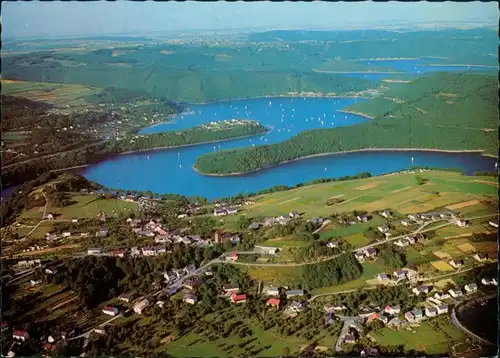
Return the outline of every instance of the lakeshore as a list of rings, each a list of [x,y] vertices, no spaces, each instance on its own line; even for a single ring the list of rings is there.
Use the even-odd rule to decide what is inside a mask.
[[[295,162],[309,159],[327,156],[331,156],[351,153],[368,152],[387,152],[385,151],[394,152],[406,152],[410,151],[423,152],[456,153],[483,153],[485,150],[447,150],[433,149],[411,148],[364,148],[366,149],[349,150],[351,151],[333,152],[315,154],[294,159],[286,161],[251,171],[243,173],[236,173],[220,174],[204,173],[199,171],[193,164],[192,169],[201,175],[217,177],[236,176],[240,176],[250,174],[284,165]]]
[[[343,113],[356,115],[372,120],[376,117],[374,117],[370,116],[366,114],[359,112],[352,111],[346,110],[338,110],[338,112]]]

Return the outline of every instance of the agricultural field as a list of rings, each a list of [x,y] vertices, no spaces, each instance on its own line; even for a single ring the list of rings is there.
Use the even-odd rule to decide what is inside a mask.
[[[387,346],[404,345],[406,350],[412,350],[421,351],[430,355],[447,353],[449,350],[449,346],[452,342],[464,339],[466,337],[459,330],[452,325],[451,321],[447,320],[437,319],[436,321],[438,329],[433,328],[428,322],[424,322],[418,327],[413,328],[409,330],[401,330],[397,331],[390,328],[385,327],[379,331],[370,333],[370,336],[379,344],[383,346]]]
[[[317,184],[286,191],[268,194],[255,199],[255,203],[244,207],[241,215],[252,216],[279,216],[295,210],[302,212],[306,218],[328,215],[356,210],[365,210],[371,212],[389,208],[403,214],[433,210],[455,204],[477,200],[479,205],[484,201],[491,201],[490,205],[477,206],[476,209],[494,211],[496,207],[498,188],[492,178],[483,177],[467,176],[454,172],[431,171],[417,174],[428,180],[425,184],[419,186],[415,178],[416,174],[401,174],[330,183]],[[345,201],[331,206],[326,206],[326,200],[334,197],[340,197]],[[469,206],[456,209],[460,213],[463,209],[466,214],[473,206]]]
[[[76,84],[67,84],[44,82],[16,81],[8,80],[2,80],[2,94],[6,95],[21,96],[33,100],[48,102],[60,108],[79,107],[83,107],[92,106],[85,99],[86,96],[101,93],[103,90],[92,86]]]
[[[121,214],[128,214],[138,211],[138,204],[117,199],[102,199],[95,196],[86,195],[72,194],[69,199],[72,204],[64,207],[55,207],[49,204],[45,213],[55,213],[58,220],[67,220],[75,218],[95,218],[98,213],[102,212],[109,216],[118,216]],[[25,211],[20,215],[20,220],[36,219],[40,220],[44,210],[43,206]]]
[[[277,267],[255,266],[238,266],[242,271],[247,273],[253,279],[258,281],[262,281],[267,284],[282,285],[287,285],[297,277],[300,273],[300,267],[287,266]]]

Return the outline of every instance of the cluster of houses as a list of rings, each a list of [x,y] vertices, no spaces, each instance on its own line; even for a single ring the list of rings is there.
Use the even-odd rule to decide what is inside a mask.
[[[403,238],[399,239],[394,242],[394,246],[395,245],[399,247],[405,247],[413,245],[425,239],[424,235],[420,233],[412,235],[409,235]]]
[[[300,217],[300,215],[297,211],[293,211],[286,215],[281,215],[277,217],[271,217],[267,218],[262,222],[252,222],[248,227],[249,230],[256,230],[262,227],[266,227],[264,228],[270,227],[276,225],[280,225],[285,226],[293,219]],[[324,220],[323,218],[314,218],[309,221],[318,222]]]
[[[224,216],[237,214],[238,210],[238,206],[237,205],[233,206],[225,206],[222,204],[216,204],[214,209],[213,214],[215,216]]]
[[[408,226],[412,224],[416,224],[421,225],[427,222],[444,219],[456,219],[455,217],[456,213],[449,211],[439,211],[441,212],[418,213],[413,214],[409,214],[406,219],[401,221],[402,226]],[[457,225],[459,225],[457,221]]]
[[[407,279],[411,281],[415,280],[418,276],[418,272],[408,269],[398,269],[400,270],[395,270],[392,274],[382,273],[377,274],[376,278],[377,276],[378,281],[388,283],[398,284],[399,283],[403,280]]]
[[[365,262],[367,260],[372,260],[376,259],[378,251],[374,248],[368,248],[361,251],[358,251],[354,253],[355,258],[361,263]]]

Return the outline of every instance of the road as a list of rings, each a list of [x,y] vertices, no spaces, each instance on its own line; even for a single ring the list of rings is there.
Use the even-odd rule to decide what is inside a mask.
[[[77,339],[84,338],[87,340],[89,339],[90,335],[95,329],[104,327],[108,324],[117,319],[124,316],[121,312],[120,314],[117,315],[98,325],[97,325],[89,330],[77,336],[68,339],[68,341]],[[131,308],[124,312],[127,313],[131,311]]]
[[[32,269],[27,272],[7,282],[6,285],[11,284],[11,283],[23,278],[33,273],[34,271],[34,269]]]
[[[496,345],[477,335],[463,326],[456,316],[456,307],[458,306],[456,306],[452,308],[451,319],[454,325],[468,335],[473,338],[489,346]],[[485,300],[493,298],[497,296],[496,292],[483,298],[481,299]]]
[[[342,340],[343,342],[345,336],[348,332],[350,327],[356,324],[356,321],[358,321],[361,319],[358,317],[350,317],[336,316],[338,317],[344,321],[344,323],[340,334],[335,345],[335,349],[337,353],[342,351]]]

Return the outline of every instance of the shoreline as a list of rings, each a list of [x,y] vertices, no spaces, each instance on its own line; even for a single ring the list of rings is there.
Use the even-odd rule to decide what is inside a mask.
[[[411,148],[366,148],[360,149],[338,152],[332,152],[308,155],[303,157],[297,158],[282,162],[258,169],[243,173],[216,174],[200,172],[193,163],[192,169],[201,175],[210,176],[220,177],[229,176],[241,176],[254,173],[259,171],[273,168],[278,166],[283,165],[302,160],[325,156],[334,155],[338,155],[350,153],[365,152],[382,152],[386,151],[405,152],[411,151],[428,152],[456,153],[484,153],[484,150],[480,149],[474,150],[449,150],[433,149]]]
[[[217,143],[229,141],[231,140],[247,138],[256,136],[260,136],[264,134],[269,132],[271,129],[268,128],[266,131],[248,135],[228,138],[219,140],[210,141],[187,144],[175,146],[166,146],[153,148],[141,149],[131,151],[116,153],[116,155],[123,155],[143,152],[147,152],[168,149],[173,149],[193,146],[205,144]]]
[[[368,115],[360,112],[356,112],[347,110],[337,110],[337,112],[349,114],[356,115],[372,120],[375,118]]]
[[[382,71],[330,71],[313,69],[313,72],[322,73],[341,74],[405,74],[408,72],[404,72],[386,71],[388,72]]]
[[[462,64],[427,64],[425,65],[416,65],[416,67],[467,67],[484,68],[497,69],[498,71],[498,67],[491,66],[485,65]]]
[[[335,99],[333,98],[342,99],[368,99],[367,97],[359,96],[336,95],[338,94],[331,95],[325,94],[318,92],[313,94],[309,93],[301,93],[292,94],[290,93],[282,95],[257,96],[249,97],[243,97],[231,99],[217,100],[205,102],[195,102],[191,103],[186,101],[184,104],[189,105],[198,105],[215,104],[227,102],[231,102],[258,99],[286,98],[296,99],[299,98],[320,98]],[[180,112],[179,114],[186,113],[184,112]]]

